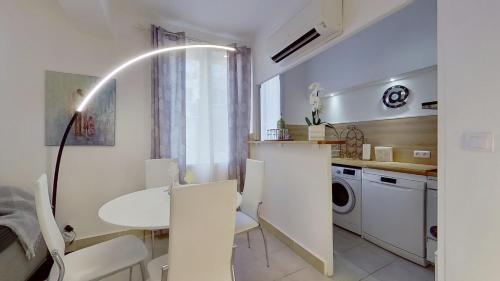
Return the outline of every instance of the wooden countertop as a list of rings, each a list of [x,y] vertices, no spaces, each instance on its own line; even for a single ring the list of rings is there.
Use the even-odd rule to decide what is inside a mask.
[[[363,168],[367,168],[383,170],[419,175],[430,176],[437,176],[437,166],[432,165],[416,164],[411,163],[391,162],[384,162],[372,161],[358,160],[342,158],[332,158],[332,164],[335,164],[351,166]]]
[[[249,144],[325,144],[329,145],[338,144],[345,144],[345,141],[335,141],[327,140],[307,141],[296,141],[276,140],[270,140],[268,141],[248,141]]]
[[[435,171],[431,171],[427,173],[427,176],[438,177],[438,174],[436,169]]]

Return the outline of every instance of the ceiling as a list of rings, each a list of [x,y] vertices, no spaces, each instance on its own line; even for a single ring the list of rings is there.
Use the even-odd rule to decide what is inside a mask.
[[[282,24],[312,0],[198,0],[142,0],[140,1],[130,1],[135,7],[152,16],[165,18],[179,25],[211,31],[218,34],[224,34],[246,39],[251,38],[260,30],[266,27],[272,27]]]

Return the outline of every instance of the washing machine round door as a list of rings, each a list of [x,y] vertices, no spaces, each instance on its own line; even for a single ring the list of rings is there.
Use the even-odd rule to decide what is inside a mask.
[[[341,214],[345,214],[350,212],[354,208],[356,201],[354,193],[350,185],[344,180],[340,178],[335,178],[332,182],[332,195],[333,209],[335,213]]]

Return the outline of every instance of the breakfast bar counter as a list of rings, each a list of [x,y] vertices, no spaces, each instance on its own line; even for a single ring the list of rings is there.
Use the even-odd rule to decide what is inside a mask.
[[[329,276],[333,275],[333,234],[331,172],[331,161],[332,141],[260,141],[256,142],[249,142],[250,158],[265,161],[265,187],[263,193],[263,202],[261,216],[264,224],[272,228],[274,233],[292,249],[318,270]]]
[[[248,141],[249,144],[327,144],[331,145],[338,144],[345,144],[345,141],[324,140],[311,140],[313,141],[307,140],[302,140],[298,141],[290,140],[266,140],[264,141]]]

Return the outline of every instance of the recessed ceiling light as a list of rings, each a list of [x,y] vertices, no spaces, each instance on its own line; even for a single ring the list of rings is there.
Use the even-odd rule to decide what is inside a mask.
[[[397,79],[394,78],[390,78],[390,82],[393,82]]]

